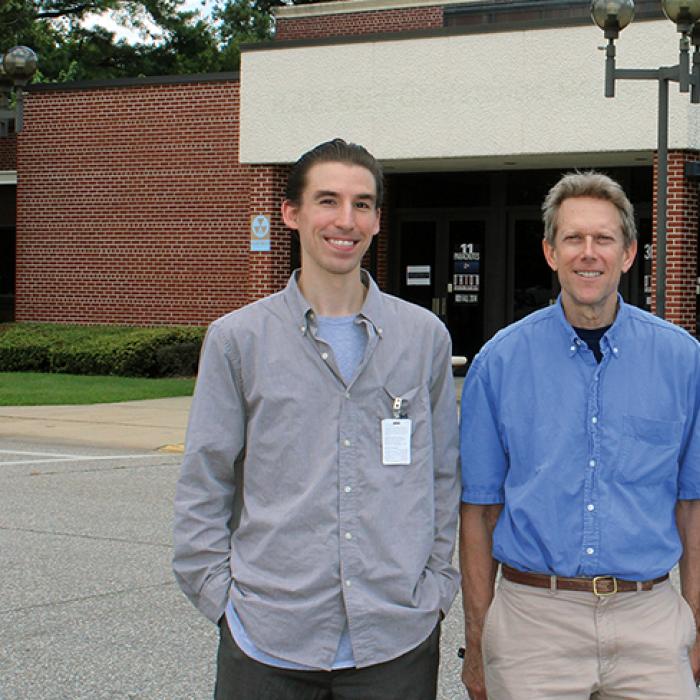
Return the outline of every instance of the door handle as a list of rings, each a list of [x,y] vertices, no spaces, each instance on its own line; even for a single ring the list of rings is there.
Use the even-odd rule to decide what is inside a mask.
[[[434,314],[439,315],[440,302],[439,298],[432,298],[432,305],[431,309]]]
[[[446,315],[446,311],[447,297],[442,297],[441,300],[441,316],[445,317]]]

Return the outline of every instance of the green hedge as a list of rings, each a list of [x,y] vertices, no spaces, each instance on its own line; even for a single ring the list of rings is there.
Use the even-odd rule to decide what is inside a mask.
[[[152,377],[175,376],[192,376],[196,374],[199,353],[206,328],[200,327],[164,327],[142,328],[107,326],[82,326],[29,323],[0,324],[0,371],[33,371],[93,375],[111,375]]]

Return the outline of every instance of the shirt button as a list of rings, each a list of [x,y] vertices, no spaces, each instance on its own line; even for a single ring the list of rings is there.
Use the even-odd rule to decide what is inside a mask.
[[[345,535],[345,539],[347,540],[351,540],[352,538],[352,534],[350,532],[346,532]]]
[[[351,396],[349,391],[345,393],[345,397],[346,399],[350,399]]]
[[[614,347],[613,349],[613,353],[617,354],[619,351],[617,347]]]
[[[377,333],[380,335],[382,335],[383,331],[383,329],[381,328],[377,328]]]
[[[352,487],[348,486],[347,485],[344,489],[345,493],[351,493],[352,489]]]
[[[323,360],[327,360],[328,358],[328,354],[327,352],[323,352],[321,355],[321,356]]]
[[[576,346],[575,345],[571,345],[573,346],[570,346],[570,351],[573,352],[576,350]]]
[[[595,467],[596,465],[596,461],[595,459],[591,459],[589,462],[589,466],[591,467]]]
[[[595,507],[593,504],[588,504],[587,506],[587,510],[590,512],[594,511]]]
[[[591,420],[592,424],[597,424],[598,420],[596,416],[593,416]]]
[[[595,551],[594,548],[590,547],[589,546],[586,550],[586,552],[588,555],[592,555],[594,552]]]
[[[346,587],[351,587],[352,583],[350,580],[346,580],[345,583]]]
[[[351,443],[351,441],[347,439],[343,440],[343,445],[346,447],[350,447]]]

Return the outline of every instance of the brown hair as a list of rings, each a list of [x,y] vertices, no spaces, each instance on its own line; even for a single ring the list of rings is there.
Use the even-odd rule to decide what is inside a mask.
[[[349,143],[339,138],[334,139],[320,144],[303,154],[293,166],[288,178],[285,194],[286,199],[296,205],[300,204],[303,191],[306,185],[306,175],[311,168],[318,163],[331,162],[339,162],[366,168],[374,177],[376,188],[376,207],[381,208],[383,199],[383,173],[381,165],[365,148],[357,144]]]

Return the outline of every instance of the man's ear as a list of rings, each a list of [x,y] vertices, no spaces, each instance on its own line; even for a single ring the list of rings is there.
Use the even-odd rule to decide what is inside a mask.
[[[552,270],[552,271],[556,272],[558,267],[556,259],[556,252],[554,246],[548,242],[546,238],[542,238],[542,244],[543,252],[547,263]]]
[[[379,207],[376,211],[376,224],[375,229],[372,235],[373,237],[377,235],[379,233],[381,225],[381,210]]]
[[[287,227],[293,230],[298,230],[298,224],[297,220],[298,214],[298,208],[294,203],[287,199],[285,199],[282,204],[281,209],[282,219]]]
[[[625,249],[624,253],[624,257],[622,269],[623,273],[628,272],[632,265],[636,256],[637,250],[638,245],[636,240],[633,240]]]

